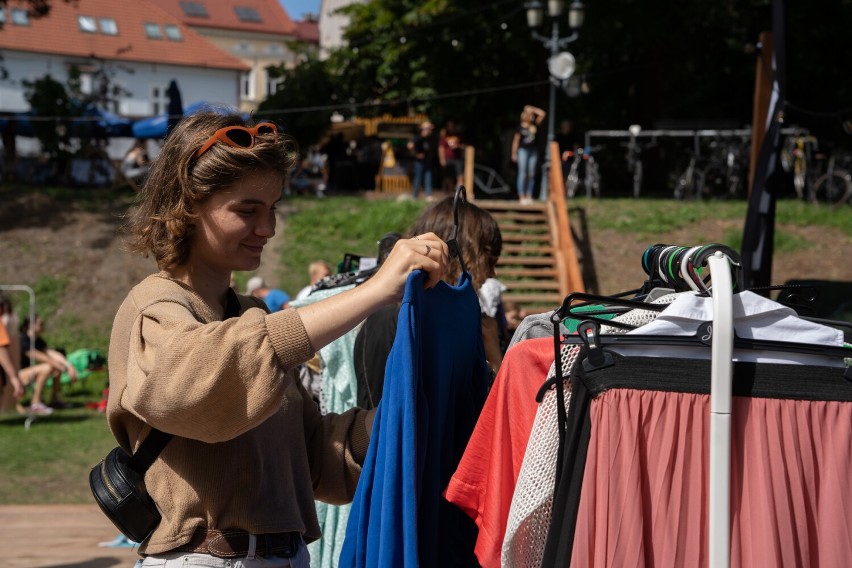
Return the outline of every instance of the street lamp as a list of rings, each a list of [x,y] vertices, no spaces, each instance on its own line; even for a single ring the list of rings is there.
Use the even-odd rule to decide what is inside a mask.
[[[550,74],[550,81],[547,140],[548,146],[543,164],[542,189],[540,199],[544,201],[547,197],[549,180],[550,162],[550,151],[549,147],[555,136],[555,122],[556,88],[560,83],[570,77],[574,69],[574,58],[567,52],[560,53],[560,50],[578,38],[578,30],[582,27],[584,18],[584,6],[580,0],[576,0],[571,3],[568,10],[568,24],[572,32],[568,37],[559,38],[559,23],[558,19],[564,12],[566,0],[547,0],[547,11],[552,21],[550,38],[539,34],[536,30],[544,24],[544,6],[539,0],[532,0],[525,5],[527,12],[527,22],[534,38],[542,42],[550,51],[550,57],[548,63]]]

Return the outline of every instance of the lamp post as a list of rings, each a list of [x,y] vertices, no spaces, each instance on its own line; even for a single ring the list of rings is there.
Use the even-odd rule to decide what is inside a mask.
[[[551,36],[547,37],[539,34],[536,30],[544,24],[544,9],[542,3],[538,0],[533,0],[524,5],[527,11],[527,22],[534,38],[542,42],[550,51],[550,57],[548,61],[550,81],[547,140],[548,146],[543,163],[542,188],[540,199],[546,201],[549,186],[550,156],[549,146],[555,137],[555,122],[556,86],[573,74],[573,56],[566,52],[560,53],[561,49],[577,39],[584,20],[584,6],[580,0],[574,0],[570,5],[568,11],[568,24],[572,32],[568,37],[559,38],[559,18],[564,13],[565,5],[565,0],[547,0],[547,12],[551,19]]]

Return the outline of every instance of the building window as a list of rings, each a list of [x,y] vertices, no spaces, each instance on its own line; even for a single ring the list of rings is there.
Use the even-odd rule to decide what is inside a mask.
[[[101,32],[106,35],[118,35],[118,30],[116,20],[112,18],[100,18],[99,20]]]
[[[78,24],[80,31],[89,33],[93,33],[97,32],[97,26],[95,18],[90,16],[84,16],[80,15],[82,16],[78,16]]]
[[[261,23],[263,21],[255,8],[251,7],[246,7],[236,6],[234,10],[237,16],[241,22],[246,22]]]
[[[5,24],[6,22],[6,9],[4,8],[0,8],[0,24]]]
[[[208,18],[209,16],[206,8],[203,3],[199,2],[195,2],[181,1],[180,5],[183,11],[186,16]]]
[[[283,89],[284,81],[284,77],[275,76],[278,74],[273,73],[269,73],[267,77],[267,84],[266,86],[267,96],[271,96],[276,94],[279,91]]]
[[[283,46],[279,44],[269,44],[267,47],[266,52],[271,55],[284,55],[285,50]]]
[[[167,111],[168,99],[167,92],[166,94],[167,89],[157,86],[153,86],[151,91],[152,95],[151,97],[152,107],[152,114],[156,116]]]
[[[255,78],[255,72],[253,68],[252,70],[241,74],[241,98],[245,100],[253,100],[255,97],[255,86],[254,82]]]
[[[172,41],[182,41],[182,34],[180,28],[176,25],[172,25],[168,24],[164,26],[165,35],[168,39]]]
[[[145,23],[144,28],[146,37],[150,39],[162,39],[162,33],[158,24],[154,23]]]
[[[14,25],[29,26],[29,18],[27,10],[16,8],[11,9],[11,20]]]
[[[233,49],[234,53],[239,54],[251,54],[255,52],[254,47],[250,43],[246,42],[240,42],[235,44]]]

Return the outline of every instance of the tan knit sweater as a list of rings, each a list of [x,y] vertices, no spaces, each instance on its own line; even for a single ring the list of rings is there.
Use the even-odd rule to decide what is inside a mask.
[[[310,358],[313,351],[298,313],[291,309],[269,315],[260,299],[241,295],[241,317],[221,321],[189,287],[161,273],[147,277],[130,292],[115,316],[109,351],[110,390],[107,411],[110,428],[122,448],[135,451],[152,426],[175,435],[146,474],[146,486],[162,515],[161,524],[139,551],[150,554],[168,551],[189,541],[196,528],[241,529],[255,534],[300,531],[308,543],[321,537],[315,511],[314,498],[338,504],[352,500],[367,447],[373,413],[358,409],[323,416],[290,368]]]

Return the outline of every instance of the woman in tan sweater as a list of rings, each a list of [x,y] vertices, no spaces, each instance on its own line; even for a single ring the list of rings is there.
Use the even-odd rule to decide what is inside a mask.
[[[320,537],[313,499],[342,503],[352,499],[369,440],[373,413],[356,408],[340,415],[321,415],[291,369],[380,307],[401,299],[407,275],[417,268],[429,272],[428,287],[440,281],[448,267],[447,245],[431,233],[399,241],[380,271],[363,285],[302,309],[269,313],[260,299],[236,295],[230,287],[231,271],[251,271],[259,266],[262,249],[275,232],[275,208],[296,153],[292,143],[269,122],[250,127],[240,116],[205,112],[186,117],[168,136],[125,226],[131,251],[153,256],[161,271],[146,278],[132,289],[115,316],[109,351],[110,390],[107,414],[112,433],[126,451],[135,452],[152,427],[174,435],[145,476],[146,485],[162,516],[162,522],[140,548],[144,566],[231,566],[237,558],[246,566],[310,566],[305,544]]]

